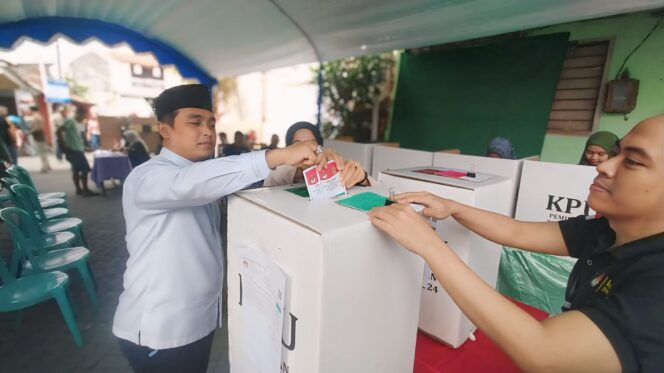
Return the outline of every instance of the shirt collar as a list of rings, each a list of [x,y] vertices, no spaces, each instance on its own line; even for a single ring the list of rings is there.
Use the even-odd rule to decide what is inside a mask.
[[[164,157],[164,158],[177,165],[182,166],[188,166],[193,164],[194,162],[183,157],[165,147],[162,147],[162,148],[159,155]]]
[[[608,249],[609,252],[618,259],[627,259],[631,257],[646,255],[659,252],[664,253],[664,232],[646,237],[615,247]]]

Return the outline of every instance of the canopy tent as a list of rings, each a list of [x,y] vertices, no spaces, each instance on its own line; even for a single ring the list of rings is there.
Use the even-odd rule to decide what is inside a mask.
[[[218,76],[233,75],[302,63],[337,59],[345,57],[452,42],[572,21],[656,8],[664,6],[664,0],[533,0],[527,1],[505,0],[357,0],[332,1],[316,0],[188,0],[117,0],[113,1],[91,0],[82,1],[52,0],[43,1],[16,0],[0,2],[0,48],[10,48],[24,36],[45,42],[59,33],[79,42],[94,37],[110,44],[125,41],[138,51],[151,50],[162,64],[175,64],[185,77],[196,78],[208,84]]]

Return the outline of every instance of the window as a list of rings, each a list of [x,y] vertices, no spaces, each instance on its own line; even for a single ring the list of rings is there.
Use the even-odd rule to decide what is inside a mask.
[[[601,97],[609,48],[609,41],[596,41],[583,43],[575,42],[570,43],[556,91],[548,123],[548,130],[553,133],[576,134],[587,134],[591,132],[598,118],[601,105]]]

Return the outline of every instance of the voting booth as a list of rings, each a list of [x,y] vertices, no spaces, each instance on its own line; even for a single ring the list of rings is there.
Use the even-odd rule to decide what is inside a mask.
[[[516,219],[526,221],[556,222],[580,215],[596,215],[587,203],[589,188],[597,174],[595,167],[544,162],[524,161],[515,215]],[[561,257],[505,248],[501,260],[498,288],[502,293],[550,313],[558,313],[562,305],[568,277],[575,260],[569,257]]]
[[[485,173],[504,177],[510,180],[510,189],[509,196],[510,204],[508,216],[514,216],[523,160],[514,160],[478,156],[442,153],[434,153],[433,166],[460,169],[475,172]]]
[[[380,174],[379,179],[383,187],[392,189],[396,193],[425,191],[469,205],[506,215],[510,212],[511,180],[500,176],[478,173],[471,177],[466,176],[464,171],[432,167],[417,167],[387,171]],[[425,266],[423,277],[421,305],[420,309],[419,328],[426,333],[439,340],[456,348],[464,342],[476,328],[450,298],[430,270]],[[438,234],[461,259],[490,286],[495,287],[502,247],[475,234],[451,218],[430,222]]]
[[[434,153],[424,151],[402,148],[377,145],[373,147],[373,163],[372,170],[367,170],[374,179],[378,179],[380,172],[387,170],[401,169],[403,168],[421,166],[432,166],[433,164]]]
[[[230,197],[228,211],[228,309],[230,364],[232,373],[257,372],[333,373],[340,372],[407,372],[413,369],[423,266],[423,260],[400,246],[370,223],[367,214],[335,203],[335,199],[311,200],[285,190],[292,187],[273,187],[239,192]],[[286,278],[283,325],[279,348],[279,362],[261,370],[265,358],[274,361],[274,342],[255,344],[253,339],[264,340],[255,329],[262,326],[274,332],[274,323],[260,321],[268,318],[259,315],[280,312],[281,302],[262,301],[256,297],[269,298],[272,284],[262,287],[266,294],[255,294],[256,282],[268,283],[272,280],[249,280],[247,272],[253,261],[243,253],[252,252],[263,257],[262,269],[281,271]],[[350,194],[371,191],[385,196],[386,191],[360,187],[352,189]],[[260,304],[265,304],[266,310],[260,310]]]

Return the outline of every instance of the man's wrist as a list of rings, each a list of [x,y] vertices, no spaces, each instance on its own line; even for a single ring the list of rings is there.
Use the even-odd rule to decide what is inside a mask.
[[[267,164],[270,169],[273,169],[283,164],[282,155],[282,150],[284,149],[269,149],[271,150],[267,150],[265,155]]]

